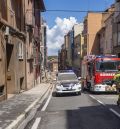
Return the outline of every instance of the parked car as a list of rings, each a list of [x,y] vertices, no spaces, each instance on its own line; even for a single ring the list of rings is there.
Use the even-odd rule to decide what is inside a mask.
[[[64,72],[62,73],[58,73],[56,85],[56,95],[59,95],[65,93],[72,93],[81,94],[81,83],[79,83],[79,81],[75,73],[73,72]]]

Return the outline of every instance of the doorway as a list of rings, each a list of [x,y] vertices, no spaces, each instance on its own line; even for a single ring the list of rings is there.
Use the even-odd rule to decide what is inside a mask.
[[[23,77],[21,78],[20,79],[20,90],[24,90],[23,83],[24,85],[24,77]]]
[[[14,45],[12,44],[7,43],[6,46],[6,59],[7,63],[6,68],[7,72],[6,70],[7,74],[7,93],[9,94],[13,94],[15,91],[15,86],[14,71],[15,67],[14,66]]]

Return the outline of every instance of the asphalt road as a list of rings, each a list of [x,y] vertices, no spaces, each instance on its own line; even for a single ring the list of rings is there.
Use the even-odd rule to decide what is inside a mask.
[[[78,96],[74,95],[67,95],[59,97],[55,97],[53,92],[53,94],[52,97],[48,99],[49,105],[45,104],[44,108],[41,112],[41,107],[38,111],[36,115],[34,120],[25,128],[28,129],[74,129],[120,129],[120,107],[117,107],[116,105],[117,95],[106,95],[102,94],[98,95],[91,95],[87,93],[81,93],[83,94]],[[50,99],[50,103],[49,101]]]

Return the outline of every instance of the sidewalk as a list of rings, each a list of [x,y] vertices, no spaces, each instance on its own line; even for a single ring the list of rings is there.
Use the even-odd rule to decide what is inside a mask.
[[[51,85],[49,84],[41,84],[37,86],[36,87],[31,89],[31,90],[26,91],[20,94],[16,95],[13,97],[7,100],[0,103],[0,129],[3,129],[9,126],[13,121],[17,119],[18,115],[19,116],[27,110],[30,110],[32,106],[33,105],[39,100],[43,97],[43,95],[47,92]]]

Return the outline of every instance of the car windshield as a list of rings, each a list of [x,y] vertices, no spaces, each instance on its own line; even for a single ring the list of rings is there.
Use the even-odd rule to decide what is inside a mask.
[[[67,80],[76,80],[77,78],[78,77],[74,74],[69,74],[65,73],[67,74],[62,74],[58,75],[58,81]]]
[[[100,61],[102,62],[97,62],[96,65],[96,70],[99,71],[112,71],[110,70],[114,71],[118,71],[117,70],[118,65],[120,65],[120,61]]]

